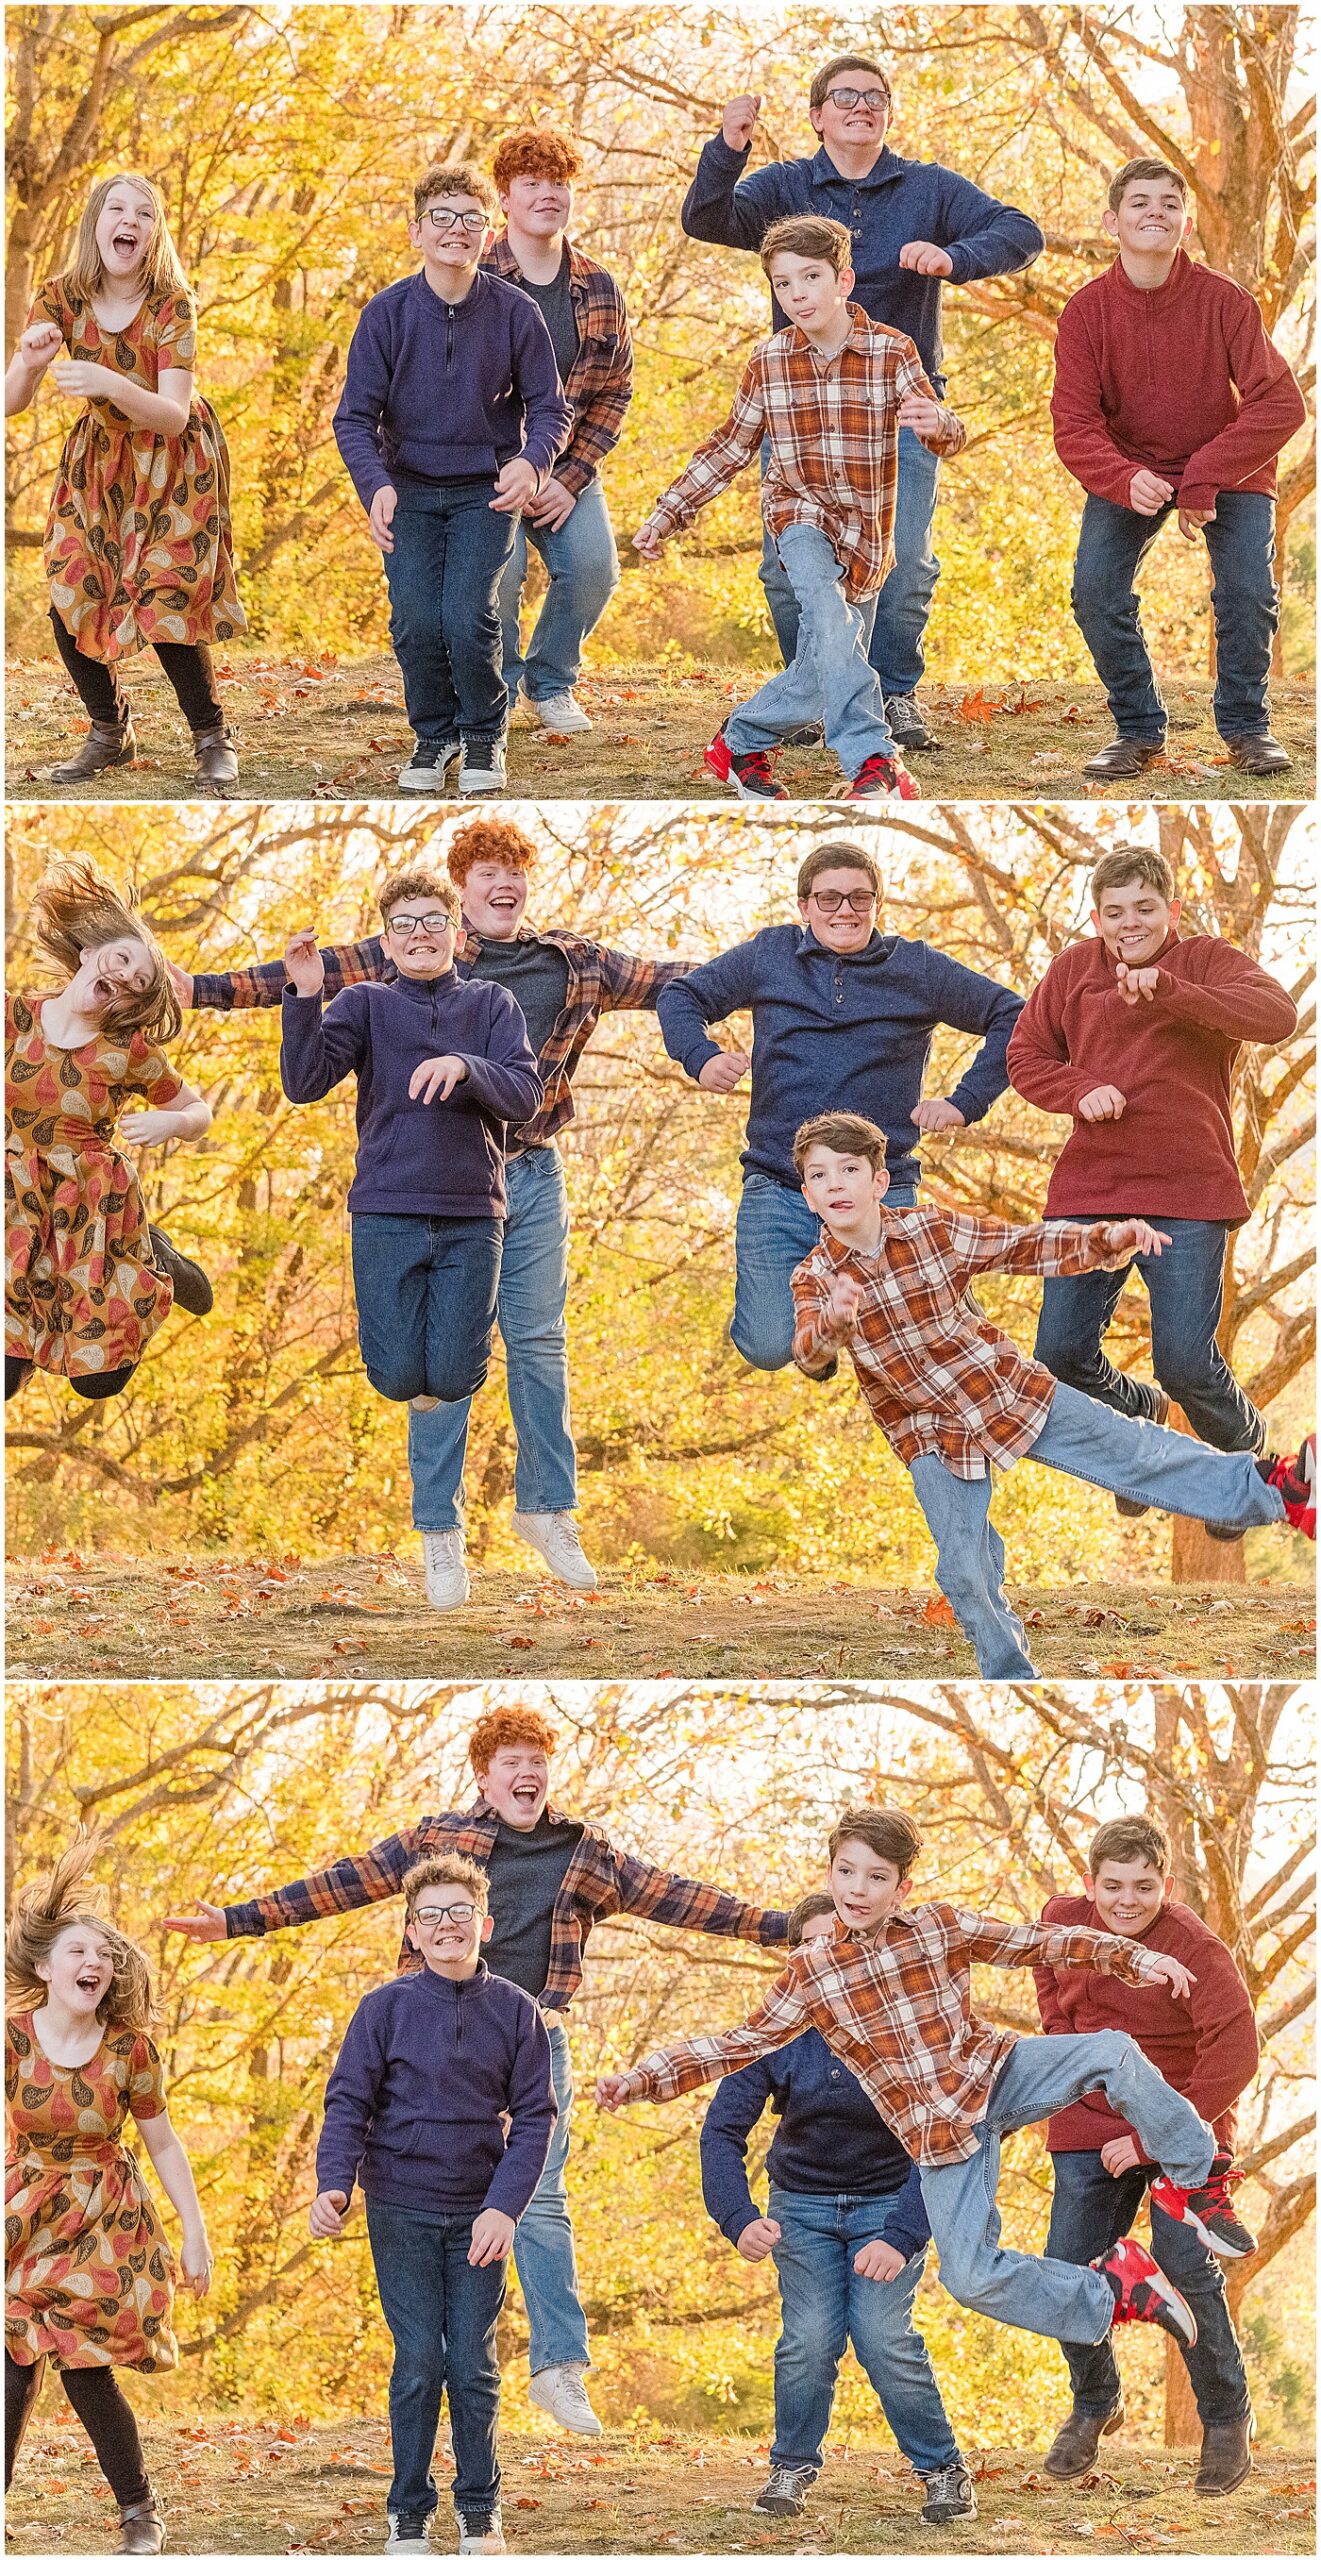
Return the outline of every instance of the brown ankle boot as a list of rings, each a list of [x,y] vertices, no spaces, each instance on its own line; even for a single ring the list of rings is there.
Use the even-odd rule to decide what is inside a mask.
[[[146,2498],[120,2508],[120,2534],[117,2548],[120,2554],[160,2554],[164,2548],[164,2534],[163,2523],[153,2495],[149,2492]]]
[[[89,735],[79,750],[70,758],[52,767],[49,778],[54,784],[65,784],[82,782],[115,767],[132,763],[136,755],[136,742],[131,720],[126,718],[123,723],[92,720]]]
[[[237,753],[227,730],[220,728],[194,733],[193,742],[196,770],[199,779],[214,786],[228,786],[237,781],[239,772]]]
[[[1125,2409],[1122,2399],[1107,2415],[1073,2409],[1058,2431],[1043,2464],[1045,2475],[1056,2480],[1079,2480],[1094,2469],[1102,2437],[1115,2433],[1124,2423]]]
[[[1252,2443],[1256,2425],[1250,2414],[1244,2418],[1227,2423],[1208,2425],[1204,2430],[1201,2457],[1195,2483],[1196,2493],[1207,2497],[1227,2495],[1247,2479],[1253,2468]]]

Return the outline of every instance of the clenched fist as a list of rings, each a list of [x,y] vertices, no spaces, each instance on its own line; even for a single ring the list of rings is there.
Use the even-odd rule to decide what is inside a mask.
[[[722,119],[722,139],[731,150],[742,151],[750,145],[761,103],[760,94],[747,94],[733,98],[726,103]]]

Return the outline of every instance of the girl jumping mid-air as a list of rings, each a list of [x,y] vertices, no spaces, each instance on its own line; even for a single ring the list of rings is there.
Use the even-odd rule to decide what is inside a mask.
[[[211,406],[194,391],[196,312],[155,184],[123,171],[94,185],[82,216],[71,264],[38,292],[5,377],[6,416],[27,408],[48,368],[57,393],[83,404],[63,448],[50,506],[44,549],[56,646],[92,724],[79,752],[50,771],[54,783],[80,783],[135,758],[136,743],[118,662],[152,644],[191,729],[198,777],[210,786],[233,784],[239,767],[219,703],[209,644],[247,630],[236,587],[229,515],[229,458],[223,431]]]

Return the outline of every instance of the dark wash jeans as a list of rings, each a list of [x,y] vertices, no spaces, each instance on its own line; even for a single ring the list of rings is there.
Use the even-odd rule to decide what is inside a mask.
[[[501,2379],[494,2338],[506,2287],[506,2262],[475,2268],[468,2261],[474,2213],[424,2217],[368,2199],[366,2219],[381,2306],[395,2346],[388,2399],[394,2472],[387,2504],[392,2516],[429,2517],[439,2502],[431,2469],[443,2395],[447,2391],[455,2463],[454,2504],[461,2514],[488,2513],[499,2497],[500,2474],[496,2445]]]
[[[1140,1256],[1122,1270],[1045,1279],[1034,1354],[1059,1380],[1133,1418],[1155,1420],[1160,1409],[1154,1388],[1118,1370],[1103,1351],[1103,1339],[1130,1271],[1136,1267],[1147,1290],[1150,1309],[1152,1366],[1161,1387],[1182,1408],[1198,1437],[1220,1450],[1261,1452],[1266,1442],[1266,1423],[1235,1379],[1215,1340],[1223,1304],[1223,1277],[1228,1227],[1222,1222],[1159,1218],[1156,1222],[1171,1240],[1159,1256]]]
[[[1251,2404],[1245,2368],[1229,2313],[1220,2263],[1185,2225],[1153,2206],[1151,2217],[1151,2254],[1193,2309],[1198,2333],[1195,2347],[1181,2346],[1203,2426],[1231,2423],[1249,2416]],[[1082,2266],[1128,2234],[1140,2209],[1152,2171],[1136,2167],[1115,2179],[1105,2170],[1098,2151],[1052,2153],[1054,2192],[1045,2256]],[[1121,2398],[1121,2378],[1109,2332],[1097,2345],[1064,2344],[1076,2408],[1092,2414],[1108,2413]]]
[[[394,551],[383,555],[391,606],[391,643],[403,676],[407,716],[418,741],[431,743],[503,737],[509,700],[502,673],[502,632],[495,597],[514,544],[517,518],[491,509],[493,479],[471,475],[444,482],[396,482],[397,504],[392,524]]]
[[[351,1218],[351,1243],[360,1346],[370,1383],[388,1400],[406,1402],[422,1394],[453,1403],[473,1395],[486,1378],[496,1311],[504,1223],[492,1217],[455,1218],[359,1213]]]
[[[1084,505],[1070,600],[1120,734],[1141,743],[1162,744],[1166,734],[1166,712],[1147,651],[1133,580],[1168,516],[1177,512],[1177,500],[1149,518],[1089,493]],[[1218,494],[1215,517],[1202,529],[1212,565],[1217,671],[1212,707],[1217,730],[1226,740],[1262,734],[1269,728],[1268,682],[1272,642],[1279,622],[1280,598],[1274,575],[1274,500],[1259,492],[1223,491]]]

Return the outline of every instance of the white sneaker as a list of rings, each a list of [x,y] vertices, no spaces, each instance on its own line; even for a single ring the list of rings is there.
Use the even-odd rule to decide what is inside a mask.
[[[591,730],[593,723],[570,689],[548,697],[531,700],[531,707],[544,730],[554,735],[567,735]]]
[[[466,1565],[464,1532],[460,1527],[444,1532],[422,1532],[426,1594],[429,1605],[440,1612],[453,1609],[467,1600],[470,1593],[470,1582]]]
[[[582,1549],[573,1513],[569,1512],[522,1513],[516,1510],[512,1522],[515,1533],[539,1552],[555,1578],[577,1590],[594,1590],[597,1586],[597,1575]],[[545,2369],[554,2372],[575,2370],[557,2367]]]
[[[501,2512],[498,2504],[487,2513],[461,2513],[459,2518],[460,2532],[458,2547],[460,2554],[485,2553],[501,2554],[506,2552],[508,2547],[503,2535]]]
[[[406,2518],[391,2512],[388,2519],[389,2527],[387,2542],[382,2548],[387,2554],[414,2555],[430,2554],[432,2547],[429,2537],[429,2518]]]
[[[457,787],[461,796],[477,796],[502,792],[506,785],[506,766],[504,741],[499,739],[479,739],[463,742]]]
[[[529,2382],[529,2398],[533,2405],[547,2413],[562,2427],[585,2436],[599,2436],[603,2431],[601,2422],[591,2407],[584,2385],[584,2367],[575,2363],[542,2368]]]
[[[409,762],[398,775],[399,788],[406,793],[445,797],[446,777],[449,766],[460,753],[460,740],[456,737],[439,744],[418,741]]]

